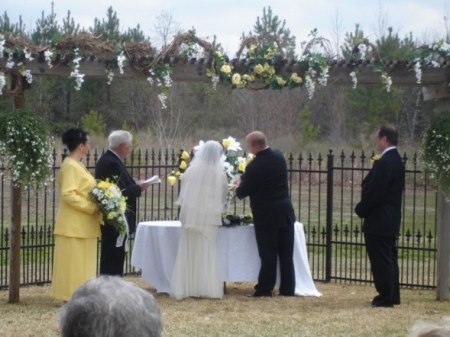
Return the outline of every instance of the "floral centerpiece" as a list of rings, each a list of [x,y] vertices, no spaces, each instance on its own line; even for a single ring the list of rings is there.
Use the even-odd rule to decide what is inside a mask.
[[[238,214],[234,214],[224,213],[222,217],[222,225],[226,227],[239,226],[246,226],[252,223],[253,223],[253,217],[251,213],[246,214],[244,215]]]
[[[431,174],[431,178],[435,179],[444,189],[447,199],[449,199],[448,191],[450,190],[450,116],[447,111],[446,113],[442,113],[433,119],[425,134],[424,141],[424,151],[423,158],[425,170]]]
[[[114,183],[108,180],[99,180],[90,194],[92,198],[98,205],[103,215],[104,220],[116,228],[120,235],[125,235],[128,231],[128,224],[125,216],[126,204],[126,198],[122,194],[118,186]]]

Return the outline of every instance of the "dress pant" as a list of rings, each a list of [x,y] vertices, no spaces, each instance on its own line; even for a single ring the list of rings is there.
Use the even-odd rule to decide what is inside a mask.
[[[280,267],[280,285],[279,289],[280,295],[291,296],[295,294],[295,273],[293,259],[294,235],[294,224],[280,228],[264,228],[260,229],[255,227],[256,240],[259,254],[261,261],[261,268],[259,273],[258,282],[255,287],[255,295],[270,295],[276,283],[277,267],[277,258],[279,259]]]
[[[102,238],[101,246],[100,269],[100,275],[110,275],[123,276],[124,263],[125,257],[125,244],[120,247],[116,247],[116,242],[119,235],[118,231],[111,225],[106,224],[101,226]]]
[[[371,269],[376,290],[380,294],[376,296],[372,302],[373,305],[391,305],[400,303],[399,276],[398,258],[395,238],[375,235],[364,233],[367,253],[371,264]]]

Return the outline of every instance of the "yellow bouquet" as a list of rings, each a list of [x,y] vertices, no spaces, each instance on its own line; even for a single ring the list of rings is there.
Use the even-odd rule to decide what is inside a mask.
[[[116,184],[108,180],[99,180],[90,194],[91,198],[96,202],[102,212],[104,221],[114,226],[118,231],[120,235],[125,234],[128,230],[128,226],[125,215],[126,205],[126,197],[122,195],[121,191]]]

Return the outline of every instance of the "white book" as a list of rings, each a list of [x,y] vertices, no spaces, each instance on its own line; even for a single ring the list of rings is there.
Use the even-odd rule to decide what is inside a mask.
[[[154,175],[154,176],[144,181],[144,183],[148,184],[152,184],[161,183],[161,180],[158,175]]]

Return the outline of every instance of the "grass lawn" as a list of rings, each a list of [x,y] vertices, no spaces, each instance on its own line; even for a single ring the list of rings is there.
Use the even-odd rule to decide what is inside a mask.
[[[344,336],[348,337],[381,336],[407,336],[412,325],[419,320],[438,322],[443,317],[450,315],[450,301],[435,301],[435,292],[430,290],[402,289],[402,304],[393,308],[371,308],[369,304],[375,293],[373,286],[329,283],[316,283],[316,287],[324,295],[320,298],[308,297],[282,298],[278,297],[249,299],[243,295],[252,292],[254,283],[227,283],[227,293],[223,300],[198,299],[173,300],[164,294],[157,294],[146,282],[139,278],[126,278],[151,292],[160,304],[164,328],[162,337],[203,336],[207,337],[224,336],[305,336]],[[49,286],[21,287],[20,304],[8,304],[8,291],[0,291],[0,336],[59,336],[58,321],[58,311],[61,303],[51,299]]]

